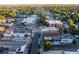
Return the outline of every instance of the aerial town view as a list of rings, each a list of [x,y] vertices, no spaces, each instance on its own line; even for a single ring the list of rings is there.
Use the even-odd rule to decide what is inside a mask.
[[[52,5],[0,5],[0,54],[79,54],[79,5],[62,5],[64,4],[59,5],[55,5],[51,4]]]

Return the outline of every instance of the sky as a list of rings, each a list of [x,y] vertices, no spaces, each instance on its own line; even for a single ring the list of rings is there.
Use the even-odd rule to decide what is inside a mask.
[[[0,4],[79,4],[79,0],[0,0]]]

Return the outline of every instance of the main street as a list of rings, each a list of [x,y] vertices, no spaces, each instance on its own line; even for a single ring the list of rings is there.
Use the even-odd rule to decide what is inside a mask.
[[[61,54],[65,52],[65,51],[72,52],[77,52],[77,49],[79,49],[79,44],[73,45],[75,44],[70,44],[72,45],[60,46],[53,46],[47,51],[42,52],[45,54]]]

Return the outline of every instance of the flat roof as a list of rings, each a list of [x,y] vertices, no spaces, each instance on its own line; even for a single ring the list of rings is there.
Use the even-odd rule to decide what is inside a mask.
[[[47,23],[52,24],[64,24],[59,20],[45,20]]]
[[[45,27],[40,30],[43,32],[54,31],[59,31],[59,29],[55,27]]]
[[[31,17],[25,18],[24,17],[23,22],[26,22],[30,24],[31,23],[35,23],[36,22],[38,18],[37,15],[31,15]]]

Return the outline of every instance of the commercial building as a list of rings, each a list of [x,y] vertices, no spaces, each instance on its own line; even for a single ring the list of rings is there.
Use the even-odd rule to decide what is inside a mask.
[[[63,23],[59,20],[45,20],[46,23],[51,27],[62,28],[63,27]]]
[[[59,29],[55,27],[44,27],[46,28],[42,28],[41,31],[43,35],[44,39],[44,41],[51,41],[51,43],[56,44],[60,44],[60,39],[61,41],[60,36]]]
[[[51,41],[51,43],[57,45],[61,44],[61,32],[62,34],[61,30],[62,31],[61,29],[63,28],[63,22],[62,22],[59,20],[54,19],[50,18],[52,19],[46,20],[45,21],[48,26],[48,27],[41,28],[41,32],[43,33],[44,39],[46,41]]]

